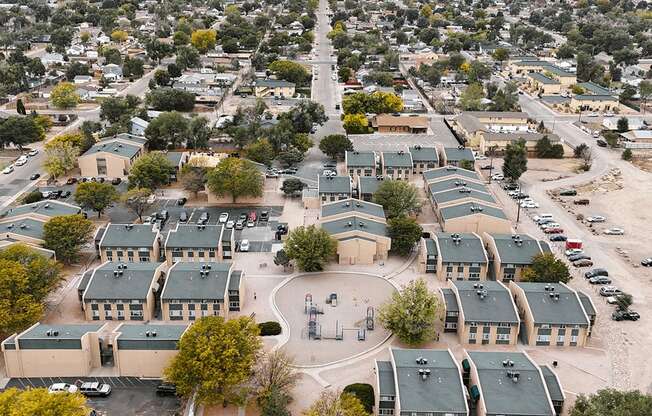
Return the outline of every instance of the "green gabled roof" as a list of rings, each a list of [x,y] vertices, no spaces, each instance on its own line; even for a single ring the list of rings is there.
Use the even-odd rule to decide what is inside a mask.
[[[466,198],[472,198],[480,200],[489,203],[496,203],[495,199],[490,194],[466,187],[461,187],[459,188],[435,193],[431,195],[432,200],[438,204],[440,204],[458,200]]]
[[[360,213],[384,219],[385,217],[384,211],[382,206],[377,204],[351,198],[322,205],[321,212],[321,217],[325,218],[337,215],[349,213],[353,215]]]
[[[352,189],[351,178],[347,175],[345,176],[333,176],[335,177],[319,176],[318,179],[318,193],[341,193],[350,194]]]
[[[474,163],[475,158],[471,149],[467,148],[461,148],[447,147],[443,149],[445,154],[447,162],[453,161],[457,161],[468,160]]]
[[[431,183],[427,186],[431,194],[452,190],[458,190],[462,188],[465,188],[487,193],[488,191],[486,185],[474,182],[468,181],[464,179],[460,178],[452,178],[450,179],[446,179]]]
[[[153,230],[152,224],[109,224],[106,229],[100,243],[100,248],[123,247],[139,247],[148,248],[152,247],[159,232]]]
[[[390,167],[397,168],[402,168],[406,167],[411,168],[413,165],[411,154],[408,152],[400,151],[395,152],[382,152],[382,159],[384,168]]]
[[[223,229],[222,225],[188,225],[178,224],[176,229],[169,231],[166,241],[165,248],[218,248]]]
[[[478,174],[474,171],[469,170],[458,167],[452,166],[448,166],[429,170],[424,172],[423,176],[426,181],[443,178],[450,176],[460,176],[481,181],[481,179]]]
[[[161,294],[161,299],[166,301],[178,299],[189,300],[224,300],[225,295],[233,265],[232,263],[201,262],[178,262],[169,269],[167,279]],[[209,267],[208,274],[202,277],[201,272],[204,266]]]
[[[443,208],[439,211],[444,220],[462,217],[472,215],[486,215],[502,219],[507,220],[507,217],[501,209],[478,203],[472,203],[471,202]]]
[[[5,233],[11,233],[41,240],[43,239],[44,228],[45,222],[29,218],[25,218],[12,222],[11,218],[3,220],[6,221],[0,224],[0,234]]]
[[[125,143],[122,141],[115,139],[110,139],[96,143],[81,156],[86,156],[103,152],[107,152],[122,157],[131,159],[133,157],[141,151],[141,147],[134,145]]]
[[[354,231],[364,232],[380,236],[387,236],[387,225],[383,223],[355,216],[351,216],[345,218],[329,221],[322,222],[321,227],[331,235],[335,235],[347,232]]]
[[[541,73],[537,72],[531,72],[527,75],[531,78],[540,82],[544,84],[554,85],[558,85],[561,83],[560,82],[554,79],[548,77]]]
[[[408,149],[411,155],[414,162],[438,162],[438,156],[436,148],[432,147],[413,146]]]
[[[375,168],[376,162],[375,153],[371,151],[346,151],[345,158],[347,168],[348,167],[368,167]]]
[[[384,177],[380,176],[372,176],[368,177],[364,176],[359,176],[359,192],[362,196],[362,194],[374,194],[385,179]]]
[[[437,232],[435,236],[437,243],[440,257],[443,263],[470,263],[487,264],[487,258],[482,240],[477,235],[470,233],[456,233],[454,234],[441,232]]]
[[[530,265],[535,256],[543,253],[537,240],[527,235],[523,234],[516,235],[512,234],[489,234],[494,241],[501,263],[503,264]]]

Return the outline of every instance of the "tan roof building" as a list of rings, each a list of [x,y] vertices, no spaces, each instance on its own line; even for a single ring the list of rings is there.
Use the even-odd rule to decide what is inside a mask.
[[[373,117],[371,121],[371,124],[374,130],[380,133],[408,133],[412,134],[419,133],[427,133],[429,125],[427,117],[415,115],[401,115],[381,114]]]

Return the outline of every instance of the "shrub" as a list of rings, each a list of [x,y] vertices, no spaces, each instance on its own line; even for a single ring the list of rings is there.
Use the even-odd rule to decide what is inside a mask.
[[[268,336],[279,335],[282,331],[281,325],[275,321],[266,321],[268,322],[259,323],[260,335],[263,336]]]
[[[23,202],[24,204],[28,204],[40,201],[44,198],[41,192],[37,190],[34,190],[28,194],[24,197]]]
[[[375,401],[375,400],[373,387],[369,384],[361,383],[356,383],[345,386],[343,393],[348,393],[352,394],[359,399],[365,408],[365,410],[371,415]]]

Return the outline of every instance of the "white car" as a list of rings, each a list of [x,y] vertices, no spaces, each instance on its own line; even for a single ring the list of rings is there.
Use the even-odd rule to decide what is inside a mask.
[[[228,221],[229,215],[228,213],[221,213],[218,219],[218,222],[221,223],[226,223]]]
[[[32,149],[28,154],[28,156],[32,157],[38,154],[39,153],[38,149]]]
[[[24,165],[28,162],[28,158],[27,157],[23,155],[18,158],[15,163],[16,166],[22,166]]]
[[[531,201],[523,201],[525,202],[521,202],[521,207],[524,208],[531,209],[535,208],[539,208],[539,204],[535,202]]]
[[[240,251],[243,252],[248,252],[250,248],[250,245],[249,240],[245,239],[242,239],[240,243]]]
[[[586,115],[589,117],[597,117],[599,116],[598,113],[594,112],[591,112]]]
[[[587,222],[594,223],[599,223],[604,222],[606,221],[606,217],[598,215],[594,216],[591,216],[586,219]]]
[[[51,385],[48,389],[48,393],[52,394],[65,393],[75,393],[78,391],[78,387],[76,385],[65,383],[56,383]]]
[[[3,174],[9,174],[13,172],[14,171],[14,167],[13,165],[9,165],[4,169],[2,171]]]
[[[624,235],[624,229],[616,227],[614,227],[607,229],[603,230],[603,234],[608,235]]]
[[[495,174],[494,174],[490,177],[494,180],[502,180],[504,179],[504,175],[499,173]]]
[[[573,255],[578,254],[582,254],[585,252],[581,249],[575,248],[571,249],[569,249],[565,251],[565,254],[567,257]]]
[[[234,228],[235,222],[236,221],[230,220],[226,222],[226,229],[230,229]]]
[[[615,114],[612,112],[607,112],[603,115],[606,117],[614,117]]]
[[[550,223],[545,223],[540,225],[540,228],[546,230],[544,229],[551,228],[561,228],[561,226],[559,223],[553,222],[548,222]]]

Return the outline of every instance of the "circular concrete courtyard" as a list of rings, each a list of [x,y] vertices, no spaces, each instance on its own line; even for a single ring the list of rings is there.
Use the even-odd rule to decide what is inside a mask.
[[[374,330],[366,330],[368,310],[371,306],[377,316],[379,306],[387,300],[395,290],[393,286],[383,278],[371,275],[362,274],[330,272],[311,275],[303,275],[296,277],[288,282],[276,292],[275,299],[276,305],[290,327],[289,339],[283,347],[288,354],[293,356],[297,365],[319,365],[345,359],[373,348],[385,340],[389,334],[374,318]],[[319,312],[316,316],[316,332],[321,335],[319,340],[309,336],[308,322],[311,314],[306,313],[306,294],[311,294],[313,304]],[[326,302],[332,294],[337,294],[336,307]],[[364,340],[359,340],[360,328],[364,328]]]

